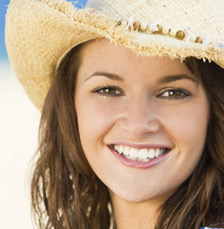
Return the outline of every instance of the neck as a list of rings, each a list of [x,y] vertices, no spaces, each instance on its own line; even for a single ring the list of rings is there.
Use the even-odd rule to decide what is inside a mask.
[[[143,202],[138,203],[134,202],[127,201],[123,199],[122,199],[113,193],[110,193],[111,198],[112,202],[113,210],[116,223],[116,228],[119,229],[154,229],[155,227],[159,209],[163,201],[158,199],[156,200],[150,200]]]

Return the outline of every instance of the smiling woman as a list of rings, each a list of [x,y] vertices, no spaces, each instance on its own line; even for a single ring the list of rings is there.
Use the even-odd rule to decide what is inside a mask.
[[[78,10],[63,0],[58,1],[32,0],[13,0],[8,10],[6,36],[8,51],[17,74],[32,100],[41,111],[39,158],[34,171],[32,183],[32,206],[39,228],[58,229],[85,229],[111,228],[122,229],[197,229],[205,227],[224,227],[224,130],[224,77],[223,62],[224,51],[216,39],[223,41],[224,28],[219,23],[224,7],[223,1],[216,0],[212,3],[195,1],[140,1],[90,1],[88,5],[90,9]],[[195,20],[199,22],[207,9],[205,21],[211,11],[211,7],[216,7],[217,19],[217,32],[210,42],[195,37],[185,25],[191,26],[193,31],[197,31]],[[159,17],[161,22],[185,28],[176,32],[158,24],[153,24],[154,17]],[[19,31],[22,36],[31,31],[32,37],[25,39],[12,40],[12,34]],[[213,24],[203,23],[201,25],[207,33],[211,32],[216,17],[212,14]],[[164,10],[167,14],[172,12],[182,17],[182,21],[165,17]],[[32,29],[34,23],[41,22],[41,26],[36,25],[36,30],[25,31],[28,23]],[[22,17],[14,24],[14,17],[19,11]],[[44,38],[37,41],[38,34],[47,35],[48,43]],[[149,18],[148,13],[156,10],[157,14]],[[55,27],[46,23],[52,17]],[[35,20],[30,24],[30,19],[35,13]],[[180,3],[187,6],[177,10]],[[31,53],[29,47],[37,47]],[[144,21],[152,22],[145,25]],[[53,31],[57,27],[57,34]]]
[[[55,76],[55,80],[47,97],[43,111],[43,124],[48,122],[48,111],[53,111],[52,118],[57,114],[60,123],[68,124],[62,128],[63,135],[61,141],[65,138],[70,139],[70,146],[73,153],[69,156],[65,151],[63,157],[80,163],[67,164],[72,180],[71,184],[75,185],[81,193],[85,193],[83,201],[90,197],[86,212],[90,205],[93,210],[89,218],[89,226],[80,220],[79,224],[91,228],[99,228],[103,225],[109,225],[109,221],[105,221],[110,213],[107,204],[112,204],[116,228],[190,228],[195,224],[198,229],[203,221],[206,225],[221,226],[223,222],[223,216],[219,214],[220,218],[214,219],[218,211],[223,211],[223,201],[217,204],[217,200],[222,198],[222,191],[220,196],[216,196],[222,175],[217,173],[218,163],[223,166],[219,160],[223,160],[222,152],[217,154],[215,147],[222,149],[222,142],[218,141],[215,135],[224,130],[215,124],[220,123],[216,117],[220,112],[217,102],[222,100],[223,69],[214,64],[188,58],[184,63],[177,59],[173,60],[167,57],[146,57],[138,56],[133,52],[119,45],[112,44],[106,39],[89,41],[74,48],[62,61]],[[75,166],[79,166],[84,176],[88,176],[87,182],[80,186]],[[216,102],[209,99],[218,92]],[[52,105],[58,108],[57,113],[48,107]],[[34,182],[33,187],[39,182],[39,174]],[[217,77],[217,82],[212,86],[213,77]],[[58,199],[65,194],[55,193]],[[71,197],[74,190],[68,195],[68,189],[65,189],[66,194]],[[69,110],[70,116],[63,116]],[[205,219],[198,220],[205,214]],[[54,130],[53,138],[58,132]],[[73,217],[78,214],[77,208]],[[206,146],[210,140],[212,145]],[[206,141],[207,135],[211,137]],[[208,204],[213,198],[214,202]],[[77,135],[77,140],[72,138]],[[65,175],[62,169],[61,174]],[[46,141],[46,136],[42,139]],[[75,144],[78,149],[74,149]],[[90,164],[90,168],[85,167]],[[213,71],[218,73],[214,75]]]
[[[122,199],[123,214],[129,211],[130,205],[143,206],[141,214],[137,214],[126,222],[118,217],[118,222],[129,227],[137,228],[139,222],[136,218],[140,217],[144,219],[140,224],[143,229],[152,222],[154,215],[143,213],[147,201],[150,211],[156,213],[160,207],[192,173],[201,158],[205,142],[209,115],[209,103],[203,86],[197,82],[196,78],[186,66],[178,60],[171,60],[167,57],[139,57],[129,49],[113,45],[106,40],[92,41],[84,47],[81,54],[83,59],[77,75],[75,94],[75,105],[80,137],[85,156],[93,170],[100,179],[109,189],[114,209],[120,209],[120,199]],[[116,74],[116,77],[109,77],[92,73],[101,71]]]
[[[171,60],[167,57],[139,57],[129,49],[113,45],[106,40],[92,41],[84,47],[82,54],[83,60],[77,75],[75,94],[75,105],[81,142],[86,157],[96,174],[114,194],[132,202],[150,200],[174,190],[189,177],[201,157],[204,145],[209,117],[209,103],[205,92],[201,84],[197,83],[196,78],[185,65],[178,60]],[[109,77],[92,73],[100,71],[112,73],[120,76],[119,78]],[[176,77],[185,74],[189,77]]]

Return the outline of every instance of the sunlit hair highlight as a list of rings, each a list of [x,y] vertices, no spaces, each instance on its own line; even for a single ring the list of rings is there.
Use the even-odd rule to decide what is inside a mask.
[[[110,199],[107,187],[102,183],[89,166],[81,146],[78,129],[74,100],[76,77],[82,58],[81,51],[84,45],[79,45],[74,48],[64,57],[55,73],[53,82],[45,101],[43,109],[39,132],[39,158],[36,164],[31,187],[33,214],[39,228],[50,229],[109,229],[110,225],[113,220],[113,213],[110,208]],[[204,87],[210,103],[210,120],[208,128],[207,139],[203,155],[194,172],[164,204],[161,208],[155,229],[197,229],[203,226],[220,227],[224,227],[224,180],[224,99],[224,70],[214,63],[205,63],[201,60],[190,58],[185,61],[190,70],[198,77]]]

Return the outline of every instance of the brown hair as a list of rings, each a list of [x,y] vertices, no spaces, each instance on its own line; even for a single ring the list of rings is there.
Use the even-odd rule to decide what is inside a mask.
[[[74,103],[74,95],[77,71],[81,63],[81,52],[83,44],[74,48],[65,56],[57,70],[51,87],[45,101],[43,109],[39,132],[39,139],[40,143],[39,150],[40,155],[35,167],[32,183],[32,205],[35,218],[39,228],[53,229],[82,229],[86,228],[91,229],[105,228],[109,229],[113,215],[110,209],[110,200],[107,187],[99,180],[90,167],[83,152],[80,142]],[[190,58],[185,62],[189,68],[201,81],[206,91],[210,102],[211,112],[211,116],[208,129],[206,145],[201,159],[193,173],[164,204],[161,209],[156,228],[159,229],[179,229],[198,228],[204,226],[224,226],[224,143],[223,139],[224,135],[224,70],[214,63],[205,63],[201,60]]]

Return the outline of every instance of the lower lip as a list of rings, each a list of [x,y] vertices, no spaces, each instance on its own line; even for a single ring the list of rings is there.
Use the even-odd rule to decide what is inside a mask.
[[[165,159],[168,154],[169,153],[166,153],[158,157],[146,162],[141,161],[133,160],[128,159],[118,153],[114,150],[112,148],[112,151],[115,157],[123,164],[130,167],[142,169],[146,169],[154,166],[160,163]]]

